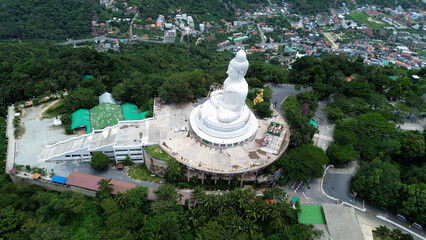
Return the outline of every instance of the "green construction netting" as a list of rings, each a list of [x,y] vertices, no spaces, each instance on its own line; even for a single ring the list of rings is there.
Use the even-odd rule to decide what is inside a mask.
[[[91,131],[90,116],[89,110],[85,109],[80,109],[72,113],[72,120],[71,129],[73,130],[77,128],[82,126],[86,126],[87,132],[88,133],[92,132]]]
[[[110,126],[116,125],[120,117],[120,120],[123,116],[122,111],[120,105],[104,102],[106,103],[102,103],[95,107],[90,110],[91,124],[94,129],[97,130]]]
[[[141,120],[140,114],[137,106],[133,104],[129,103],[125,103],[122,105],[123,117],[124,115],[124,120],[128,121],[131,120]]]
[[[141,120],[145,119],[147,114],[149,113],[149,111],[145,111],[145,112],[140,113],[140,116]]]

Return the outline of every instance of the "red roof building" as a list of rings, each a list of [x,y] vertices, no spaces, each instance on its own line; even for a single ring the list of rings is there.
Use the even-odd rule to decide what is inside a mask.
[[[100,177],[83,173],[78,172],[74,172],[69,175],[67,179],[66,184],[73,186],[82,188],[95,191],[99,191],[99,187],[98,182],[102,179],[106,179]],[[125,193],[128,190],[136,187],[136,185],[120,181],[115,180],[111,180],[112,188],[113,189],[112,194],[116,194],[119,192]]]

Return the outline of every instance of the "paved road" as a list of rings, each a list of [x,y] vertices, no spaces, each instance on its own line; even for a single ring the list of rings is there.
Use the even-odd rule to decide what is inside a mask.
[[[271,83],[267,85],[272,89],[273,93],[272,95],[271,102],[274,106],[276,104],[275,108],[279,113],[284,114],[284,111],[280,108],[281,104],[285,98],[292,95],[296,95],[301,92],[312,91],[312,87],[304,88],[300,89],[302,90],[297,90],[295,89],[295,85],[291,84],[273,84]]]
[[[333,141],[333,136],[335,128],[335,124],[332,123],[328,121],[327,116],[327,115],[323,110],[327,105],[327,101],[319,101],[318,103],[318,107],[315,113],[315,117],[318,122],[318,126],[319,134],[315,134],[314,139],[313,137],[314,145],[319,147],[326,151],[328,147]]]
[[[350,192],[350,183],[352,176],[355,172],[358,162],[355,161],[350,163],[343,168],[335,168],[331,167],[327,172],[324,179],[323,188],[326,193],[331,196],[354,205],[361,208],[363,207],[363,200],[357,197],[353,198]],[[380,215],[384,216],[390,220],[395,222],[405,227],[410,229],[420,235],[424,236],[424,231],[421,231],[414,228],[410,227],[411,223],[402,221],[396,218],[394,214],[388,210],[379,206],[370,203],[366,201],[365,204],[365,208],[368,210],[364,213],[357,210],[357,214],[367,219],[368,224],[369,225],[375,228],[379,225],[385,225],[392,229],[396,228],[395,226],[387,223],[377,218],[376,215]]]
[[[289,201],[296,195],[300,201],[300,204],[307,205],[321,205],[324,203],[336,203],[332,200],[323,195],[320,188],[321,179],[311,179],[306,186],[304,183],[300,184],[300,181],[289,181],[282,189],[287,193],[289,197]]]
[[[55,44],[60,45],[64,45],[75,44],[85,42],[92,42],[98,40],[102,40],[104,41],[108,38],[104,36],[99,36],[99,37],[87,39],[72,40],[72,39],[65,42],[57,43]],[[138,41],[156,43],[171,43],[169,42],[154,40],[150,40],[144,39],[140,37],[136,37],[138,38],[113,38],[116,39],[119,41],[121,40],[128,41]]]

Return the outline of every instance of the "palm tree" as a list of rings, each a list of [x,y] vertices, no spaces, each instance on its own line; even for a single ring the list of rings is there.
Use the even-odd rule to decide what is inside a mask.
[[[205,192],[204,192],[202,187],[198,186],[196,186],[191,194],[192,198],[198,202],[199,202],[199,203],[204,201],[206,195]]]
[[[266,204],[264,205],[263,204],[259,205],[260,210],[259,208],[258,210],[259,214],[259,218],[263,221],[261,222],[268,220],[270,217],[272,213],[272,208],[266,205]]]
[[[244,231],[249,233],[250,235],[250,236],[255,234],[257,232],[258,228],[258,226],[255,221],[250,219],[245,219],[247,220],[243,220],[243,226],[245,227]]]
[[[391,229],[390,236],[394,239],[401,239],[403,235],[403,232],[399,229],[393,229],[392,231]]]
[[[391,230],[386,227],[387,226],[380,225],[380,226],[376,228],[372,231],[374,235],[375,235],[380,238],[384,238],[388,236],[389,236],[389,235],[391,231]]]
[[[123,208],[126,206],[127,202],[127,194],[125,193],[123,194],[122,192],[118,192],[114,198],[114,199],[119,206]]]
[[[98,182],[99,188],[100,191],[102,192],[106,192],[111,193],[113,189],[113,187],[114,185],[110,183],[112,179],[111,178],[109,179],[102,179]]]
[[[203,206],[209,211],[213,211],[215,207],[216,203],[216,196],[212,194],[207,194],[205,198],[204,199]]]
[[[253,203],[249,204],[247,204],[245,210],[245,215],[247,219],[254,219],[252,220],[257,221],[259,214],[257,206]]]

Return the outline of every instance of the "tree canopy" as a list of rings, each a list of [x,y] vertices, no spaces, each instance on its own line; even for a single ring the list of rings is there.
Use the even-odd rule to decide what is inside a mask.
[[[358,169],[353,178],[352,183],[353,189],[358,193],[360,197],[369,199],[375,202],[380,205],[390,207],[395,205],[399,196],[398,192],[401,186],[401,183],[399,179],[400,172],[396,166],[391,164],[388,162],[376,159],[371,162],[364,165]]]
[[[93,169],[98,170],[104,170],[108,168],[109,160],[108,156],[105,154],[101,152],[97,152],[93,154],[91,158],[90,165]]]
[[[324,172],[324,165],[328,163],[328,159],[324,152],[321,148],[314,146],[310,144],[304,144],[291,150],[278,161],[279,166],[282,166],[287,173],[289,178],[305,182],[305,184],[310,177],[318,178],[322,176]]]
[[[0,8],[0,39],[18,38],[23,39],[37,39],[64,40],[67,38],[78,38],[90,36],[91,30],[91,20],[96,13],[102,11],[99,2],[87,0],[82,1],[78,0],[63,1],[51,0],[49,2],[38,0],[23,0],[21,1],[4,1]]]

